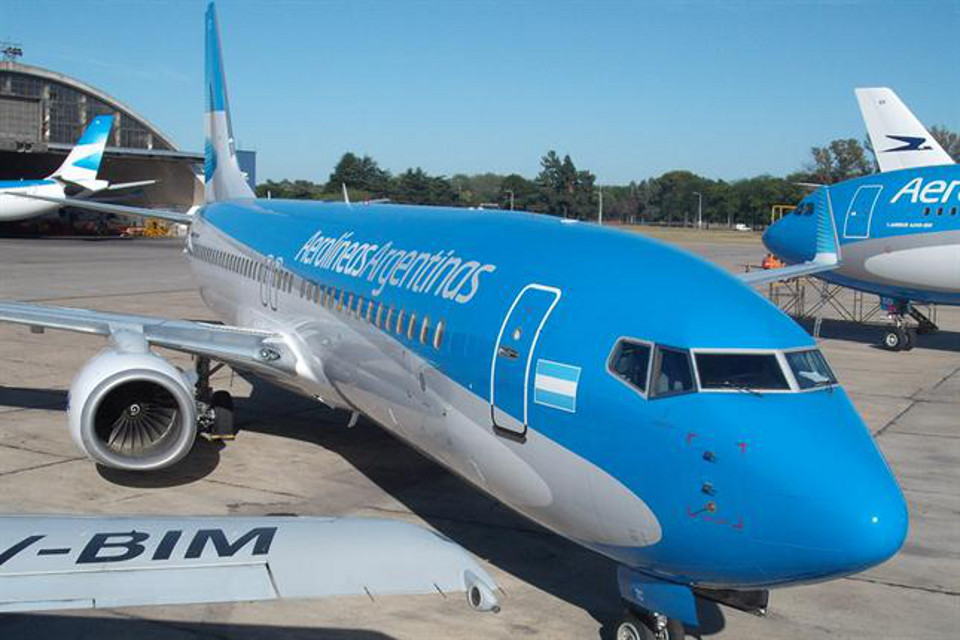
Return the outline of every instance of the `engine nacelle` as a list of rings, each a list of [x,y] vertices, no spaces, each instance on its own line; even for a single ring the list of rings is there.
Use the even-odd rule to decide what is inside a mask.
[[[68,406],[69,426],[73,440],[84,453],[105,466],[126,470],[143,471],[160,469],[174,464],[187,454],[195,442],[197,431],[197,407],[190,379],[184,373],[162,358],[150,352],[144,344],[121,345],[121,339],[89,361],[78,373],[70,389]]]

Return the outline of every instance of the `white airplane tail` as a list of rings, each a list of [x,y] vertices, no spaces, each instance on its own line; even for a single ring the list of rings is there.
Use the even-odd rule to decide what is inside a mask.
[[[205,26],[206,55],[205,60],[206,128],[204,175],[205,181],[205,202],[211,202],[233,199],[255,197],[239,167],[236,155],[224,74],[218,22],[214,5],[210,3],[207,8]]]
[[[115,118],[111,115],[101,115],[94,118],[87,127],[79,140],[69,154],[64,162],[49,178],[58,179],[65,182],[81,184],[96,181],[104,150]]]
[[[855,91],[881,173],[901,169],[929,166],[953,164],[953,160],[943,149],[914,115],[891,89],[884,87],[878,88],[859,88]]]

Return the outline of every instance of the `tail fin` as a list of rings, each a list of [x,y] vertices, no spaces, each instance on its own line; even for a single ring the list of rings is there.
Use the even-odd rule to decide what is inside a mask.
[[[113,115],[101,115],[93,118],[77,143],[73,148],[62,165],[49,177],[71,182],[80,182],[96,180],[103,154],[114,119]]]
[[[254,194],[247,183],[237,161],[226,89],[218,24],[215,7],[212,1],[208,6],[206,14],[205,90],[206,96],[206,131],[204,171],[205,177],[205,201],[210,202],[240,198],[253,198]]]
[[[953,160],[943,149],[914,115],[891,89],[884,87],[879,88],[857,88],[855,92],[881,172],[928,166],[953,164]]]

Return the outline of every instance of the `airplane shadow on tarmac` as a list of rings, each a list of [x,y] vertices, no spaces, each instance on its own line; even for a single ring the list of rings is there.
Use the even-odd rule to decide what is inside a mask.
[[[868,344],[878,349],[884,348],[880,343],[889,325],[881,324],[855,322],[847,320],[823,319],[820,332],[820,338],[825,339],[848,341]],[[941,329],[934,333],[917,336],[917,348],[956,352],[960,353],[960,332]],[[811,334],[814,327],[814,319],[806,317],[794,317],[793,319]]]
[[[227,638],[234,640],[392,640],[392,636],[371,630],[281,626],[246,624],[209,623],[183,621],[165,621],[124,617],[120,618],[46,614],[9,614],[0,616],[0,638],[56,638],[60,640],[80,640],[90,638],[136,638],[140,639],[161,638],[165,640],[195,640],[199,638]]]
[[[241,374],[252,386],[250,397],[235,397],[235,407],[240,433],[235,446],[243,446],[243,430],[294,439],[335,452],[384,491],[434,528],[478,557],[529,584],[586,611],[602,626],[600,638],[613,638],[621,610],[614,562],[532,523],[407,446],[382,429],[364,419],[348,430],[346,413],[327,409],[312,401],[245,374]],[[100,474],[107,481],[124,486],[150,488],[186,485],[211,474],[218,466],[223,445],[199,439],[195,448],[182,462],[169,469],[143,474],[97,466]],[[65,408],[66,392],[5,388],[2,405],[44,408]],[[698,599],[697,603],[701,626],[688,632],[709,636],[722,630],[726,622],[718,605]],[[362,631],[324,632],[311,635],[296,630],[292,637],[377,639],[385,637]],[[93,630],[93,625],[107,624],[126,625],[127,621],[78,618],[79,628]],[[171,629],[198,629],[215,636],[220,625],[201,625],[170,623]],[[261,637],[271,637],[271,629],[279,636],[287,632],[286,628],[266,628]],[[243,628],[235,635],[234,628],[226,624],[226,637],[244,637]],[[32,618],[46,622],[47,616],[24,616],[22,621],[26,626]],[[1,618],[0,632],[10,619]],[[110,629],[96,636],[111,637]]]

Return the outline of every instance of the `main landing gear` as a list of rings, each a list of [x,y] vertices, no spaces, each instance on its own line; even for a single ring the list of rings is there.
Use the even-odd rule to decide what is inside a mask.
[[[231,394],[224,390],[213,391],[210,385],[210,377],[223,367],[221,362],[212,367],[209,358],[197,357],[196,366],[197,380],[195,388],[195,392],[198,408],[198,431],[201,436],[210,441],[227,441],[235,439],[237,431],[234,416],[234,403]]]
[[[887,310],[893,326],[886,330],[883,337],[883,346],[887,349],[893,351],[909,351],[916,345],[917,335],[935,333],[938,329],[937,325],[925,315],[907,301],[897,300],[882,300],[881,304]],[[916,328],[908,326],[906,319],[907,316],[915,320],[917,324]]]

